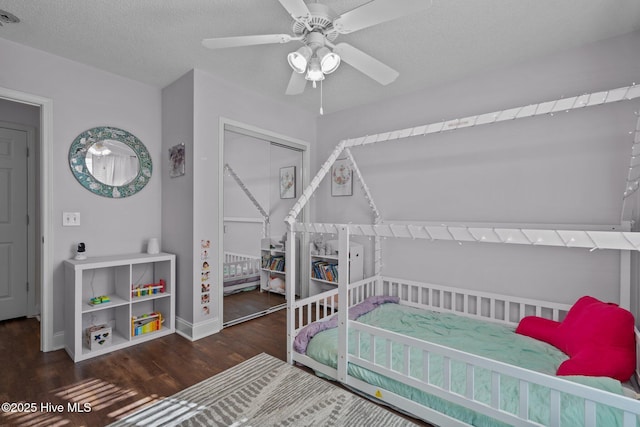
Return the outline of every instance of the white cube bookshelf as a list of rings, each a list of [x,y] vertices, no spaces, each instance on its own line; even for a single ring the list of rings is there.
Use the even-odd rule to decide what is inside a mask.
[[[175,255],[164,253],[158,254],[136,254],[89,258],[85,260],[65,260],[65,347],[67,352],[75,362],[111,352],[175,332]],[[135,337],[132,330],[132,317],[161,312],[163,321],[158,329]],[[108,346],[91,349],[85,338],[85,332],[90,326],[102,325],[111,328],[111,342]],[[96,304],[91,303],[91,298],[105,296],[110,301]],[[154,289],[143,285],[163,283],[163,288],[157,285]],[[140,286],[140,290],[134,289]]]

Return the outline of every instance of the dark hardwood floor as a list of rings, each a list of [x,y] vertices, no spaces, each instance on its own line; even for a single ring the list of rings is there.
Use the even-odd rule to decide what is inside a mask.
[[[224,308],[223,323],[231,322],[238,319],[271,309],[273,307],[287,303],[284,295],[268,292],[263,292],[258,289],[247,291],[243,291],[224,296]]]
[[[11,402],[33,405],[37,410],[17,413],[0,412],[0,425],[25,426],[103,426],[159,399],[173,394],[258,354],[264,352],[286,361],[286,309],[278,312],[224,329],[220,333],[192,342],[175,334],[74,364],[64,350],[46,353],[40,352],[39,322],[35,319],[17,319],[0,322],[0,403]],[[76,411],[71,411],[69,405],[76,405]],[[427,424],[412,420],[420,425]]]

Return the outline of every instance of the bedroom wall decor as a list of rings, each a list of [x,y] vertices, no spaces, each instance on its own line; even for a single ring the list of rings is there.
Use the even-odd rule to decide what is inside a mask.
[[[200,283],[196,283],[194,287],[194,294],[199,295],[200,303],[200,311],[197,312],[200,319],[210,318],[211,314],[210,304],[211,306],[211,276],[212,276],[210,259],[211,241],[208,239],[200,239],[200,260],[202,261],[201,274],[201,279]],[[200,288],[200,292],[196,291]]]
[[[280,199],[291,199],[296,197],[296,171],[295,166],[288,166],[280,169]]]
[[[69,163],[72,173],[81,185],[95,194],[110,198],[122,198],[130,196],[142,190],[150,180],[152,173],[152,160],[146,147],[136,136],[124,130],[113,127],[96,127],[84,131],[74,139],[69,151]]]
[[[331,174],[331,196],[351,196],[353,191],[353,172],[351,166],[351,162],[347,159],[337,159],[332,167]]]
[[[173,178],[185,175],[185,143],[180,144],[176,145],[169,148],[169,174],[171,178]]]

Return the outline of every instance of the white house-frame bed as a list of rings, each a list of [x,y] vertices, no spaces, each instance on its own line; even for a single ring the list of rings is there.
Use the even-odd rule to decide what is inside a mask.
[[[329,233],[338,235],[339,278],[337,288],[296,301],[290,283],[298,272],[291,268],[287,276],[288,306],[288,362],[303,364],[346,385],[434,424],[443,425],[467,425],[471,424],[440,410],[415,401],[377,382],[369,383],[352,372],[355,366],[466,409],[492,420],[510,425],[542,425],[531,416],[533,390],[544,389],[547,397],[543,405],[547,414],[543,424],[555,426],[566,425],[564,414],[568,399],[578,402],[581,419],[572,423],[588,426],[603,425],[600,417],[613,411],[625,427],[637,426],[640,415],[640,401],[567,380],[385,330],[349,318],[349,309],[372,296],[397,296],[403,305],[485,320],[515,327],[524,316],[533,315],[555,320],[563,319],[570,305],[441,286],[388,277],[382,274],[380,238],[400,238],[481,243],[510,244],[616,250],[620,251],[620,307],[631,308],[631,251],[640,251],[640,233],[631,231],[631,206],[628,200],[638,189],[640,177],[636,168],[640,163],[636,158],[640,151],[640,119],[636,125],[620,225],[597,227],[501,224],[471,224],[409,223],[383,220],[350,150],[353,147],[517,119],[640,98],[640,85],[615,89],[385,133],[341,141],[299,199],[285,220],[289,226],[287,242],[293,242],[298,235],[306,233]],[[346,155],[374,214],[373,224],[298,223],[296,218],[338,158]],[[338,318],[335,368],[294,350],[294,341],[304,327],[319,319],[333,317]],[[368,236],[374,240],[375,272],[373,277],[354,283],[348,283],[348,249],[351,236]],[[517,394],[514,410],[505,410],[501,403],[505,397],[501,387],[506,378],[514,381]],[[489,397],[479,398],[474,381],[479,371],[488,372]],[[360,343],[366,341],[381,345],[387,357],[380,357],[372,351],[368,355],[360,352]],[[462,367],[466,381],[462,391],[452,381],[454,366]],[[413,354],[421,355],[420,375],[415,375]],[[297,257],[294,245],[288,243],[287,257]],[[435,369],[443,379],[438,382],[430,381]],[[397,349],[396,361],[392,363],[391,350]],[[428,363],[433,356],[438,356],[438,363]],[[639,341],[636,330],[636,350]]]
[[[230,252],[225,251],[224,255],[223,272],[223,288],[224,296],[247,289],[252,289],[260,286],[261,261],[260,256],[249,255]],[[259,220],[262,224],[262,238],[269,236],[269,216],[253,195],[249,189],[231,167],[229,164],[225,164],[225,170],[234,180],[240,188],[249,199],[260,214],[262,218]],[[229,221],[245,223],[253,223],[259,221],[251,218],[225,218],[225,222]]]

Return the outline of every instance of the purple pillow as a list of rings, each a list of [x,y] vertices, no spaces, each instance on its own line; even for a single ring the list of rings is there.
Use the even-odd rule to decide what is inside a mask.
[[[319,332],[337,327],[338,320],[338,316],[334,315],[331,319],[324,321],[320,321],[314,322],[304,327],[295,338],[293,346],[295,351],[302,354],[306,354],[306,349],[310,340]],[[399,303],[399,298],[392,296],[372,296],[349,309],[349,319],[354,320],[367,313],[373,310],[379,306],[386,303]]]

